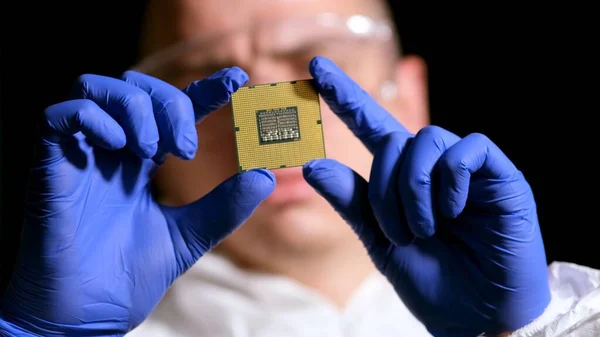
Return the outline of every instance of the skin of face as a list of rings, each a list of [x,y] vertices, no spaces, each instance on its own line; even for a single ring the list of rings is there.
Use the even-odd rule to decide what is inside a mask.
[[[289,276],[325,292],[331,292],[331,287],[343,292],[344,286],[340,279],[348,280],[348,292],[370,272],[372,267],[361,244],[350,228],[325,200],[318,195],[303,179],[301,167],[275,170],[277,187],[274,193],[260,206],[249,220],[216,248],[241,266],[261,271]],[[146,13],[141,49],[142,57],[190,37],[223,32],[256,23],[328,12],[344,16],[362,14],[382,19],[387,14],[381,4],[368,0],[155,0],[150,2]],[[213,113],[198,125],[199,148],[194,159],[187,161],[171,156],[159,169],[154,180],[163,202],[172,205],[183,205],[202,197],[220,183],[238,171],[230,111],[228,107]],[[367,91],[376,93],[384,81],[390,79],[396,82],[398,94],[392,100],[379,100],[381,104],[411,131],[415,132],[428,123],[425,64],[417,57],[396,58],[392,53],[385,55],[364,51],[364,63],[369,64],[359,83]],[[323,102],[321,107],[327,156],[348,165],[368,180],[373,156]],[[246,42],[241,38],[231,40],[231,45],[226,48],[227,61],[239,66],[247,72],[253,84],[294,80],[286,64],[267,58],[251,58]],[[334,281],[331,286],[324,285],[330,280]],[[305,66],[308,74],[308,61]]]

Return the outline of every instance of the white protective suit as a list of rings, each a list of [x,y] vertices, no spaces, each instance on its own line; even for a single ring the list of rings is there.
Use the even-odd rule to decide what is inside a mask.
[[[209,253],[176,281],[148,319],[126,337],[339,337],[394,337],[403,336],[414,337],[431,336],[424,327],[405,307],[389,283],[379,274],[373,275],[360,287],[346,308],[342,312],[326,299],[292,280],[272,275],[257,274],[239,269],[226,259],[214,253]],[[545,313],[533,323],[514,333],[510,337],[600,337],[600,271],[568,263],[554,263],[549,266],[549,277],[553,299]]]

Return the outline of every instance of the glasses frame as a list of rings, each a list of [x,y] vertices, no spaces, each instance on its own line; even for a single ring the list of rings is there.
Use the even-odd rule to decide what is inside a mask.
[[[282,20],[286,22],[292,20],[302,20],[324,28],[333,28],[340,29],[342,32],[358,38],[381,42],[388,45],[393,48],[398,49],[398,45],[394,42],[395,36],[395,30],[392,22],[384,19],[378,19],[362,14],[356,14],[345,16],[340,15],[336,13],[324,12],[322,13],[295,17]],[[149,74],[155,72],[184,53],[215,38],[215,34],[208,34],[194,36],[178,42],[166,47],[143,58],[130,69],[139,72]],[[392,99],[396,96],[397,90],[395,81],[391,80],[386,80],[381,85],[377,93],[379,97],[385,100]],[[234,30],[218,33],[225,35],[237,32],[243,29],[254,28],[252,27],[239,27]]]

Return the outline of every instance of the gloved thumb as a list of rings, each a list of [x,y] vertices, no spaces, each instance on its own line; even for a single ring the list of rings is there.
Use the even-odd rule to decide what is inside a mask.
[[[235,230],[249,218],[264,199],[272,193],[275,187],[275,178],[268,170],[252,170],[231,177],[200,199],[190,204],[179,207],[173,207],[161,206],[171,225],[179,235],[173,237],[175,247],[182,247],[180,252],[188,267]]]
[[[321,196],[325,198],[342,218],[350,225],[365,247],[378,267],[385,262],[386,252],[391,244],[379,227],[375,218],[368,199],[368,184],[366,180],[352,169],[334,160],[328,159],[322,159],[309,162],[303,168],[303,174],[305,179]]]

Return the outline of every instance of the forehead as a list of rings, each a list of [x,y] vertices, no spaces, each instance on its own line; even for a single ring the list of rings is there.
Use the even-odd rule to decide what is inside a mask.
[[[203,31],[226,28],[233,26],[248,24],[262,20],[277,20],[292,16],[325,12],[331,12],[350,15],[367,11],[374,12],[374,0],[259,0],[184,0],[177,2],[180,12],[180,18],[190,30],[198,30]]]
[[[146,38],[151,40],[147,42],[152,45],[149,49],[156,49],[186,38],[203,34],[208,34],[267,21],[282,20],[291,17],[328,12],[343,15],[363,14],[382,19],[385,15],[381,0],[155,0],[150,2],[150,6],[147,18]]]

